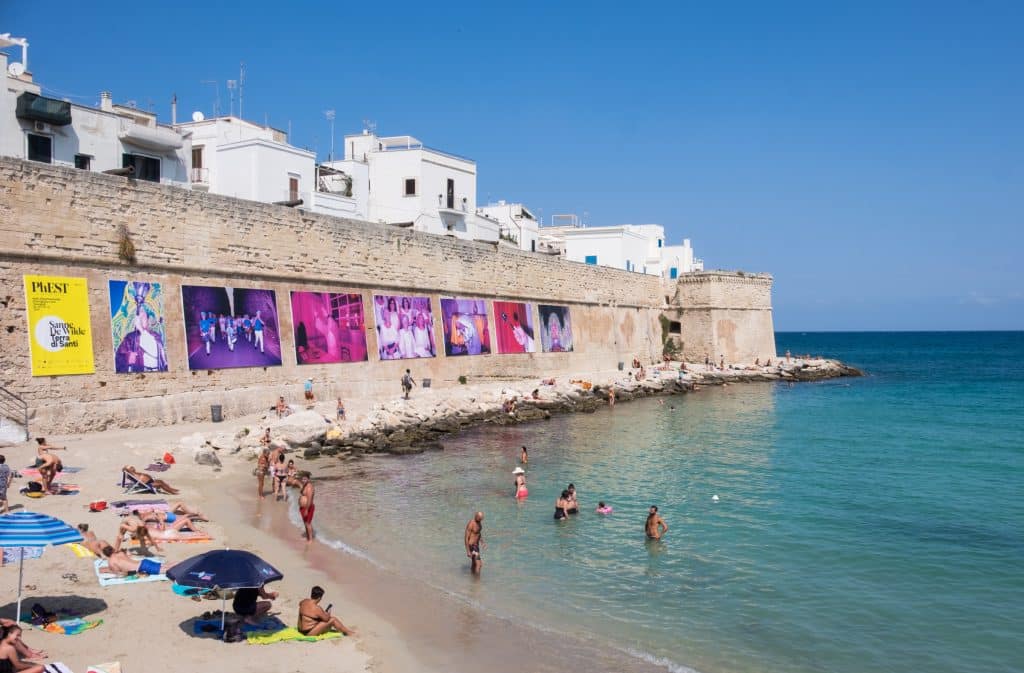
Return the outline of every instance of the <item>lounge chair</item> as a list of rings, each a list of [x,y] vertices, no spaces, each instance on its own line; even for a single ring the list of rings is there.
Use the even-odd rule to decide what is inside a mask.
[[[152,484],[148,484],[141,481],[133,475],[122,469],[122,477],[121,486],[124,490],[124,494],[149,494],[158,495],[158,492]]]

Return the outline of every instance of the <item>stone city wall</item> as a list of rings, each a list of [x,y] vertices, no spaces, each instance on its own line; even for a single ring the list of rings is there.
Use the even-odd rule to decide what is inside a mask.
[[[680,324],[680,333],[676,340],[686,361],[703,362],[706,356],[719,363],[724,356],[725,364],[751,364],[757,358],[763,363],[776,356],[771,300],[772,276],[768,274],[750,274],[741,272],[710,271],[689,273],[680,276],[666,317]]]
[[[431,378],[434,386],[457,385],[457,379],[541,377],[610,370],[637,355],[647,362],[661,356],[661,330],[658,320],[664,298],[659,277],[581,264],[485,243],[469,242],[378,224],[352,221],[124,178],[10,159],[0,161],[0,385],[29,401],[33,432],[63,432],[208,419],[211,404],[223,405],[225,415],[236,416],[269,407],[279,394],[297,401],[306,377],[314,378],[319,399],[399,392],[399,376],[409,366],[417,380]],[[275,289],[284,363],[277,367],[190,371],[182,317],[182,284]],[[569,305],[574,337],[574,352],[445,357],[438,299],[444,295],[485,299],[494,325],[490,299]],[[76,376],[32,377],[22,276],[27,274],[87,277],[96,373]],[[348,291],[362,294],[366,316],[367,362],[314,365],[297,365],[289,298],[291,290]],[[107,281],[112,279],[163,282],[169,372],[120,374],[114,370]],[[438,356],[432,359],[379,361],[371,301],[373,293],[428,295],[433,305]],[[123,261],[123,229],[134,247],[134,262]]]

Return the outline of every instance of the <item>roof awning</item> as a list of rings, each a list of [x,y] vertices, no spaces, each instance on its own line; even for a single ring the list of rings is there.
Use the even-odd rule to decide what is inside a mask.
[[[17,98],[16,117],[20,119],[43,122],[56,126],[63,126],[71,124],[71,107],[69,102],[45,97],[29,92],[24,92]]]
[[[182,137],[176,132],[168,128],[158,127],[154,128],[135,124],[131,124],[119,134],[119,138],[124,142],[146,149],[164,152],[181,149],[184,144]]]

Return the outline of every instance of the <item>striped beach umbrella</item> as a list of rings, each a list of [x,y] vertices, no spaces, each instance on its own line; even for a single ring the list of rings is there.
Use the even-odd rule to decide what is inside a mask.
[[[40,548],[50,545],[58,545],[82,541],[82,536],[77,530],[61,520],[42,514],[23,511],[19,511],[0,516],[0,548],[19,548],[19,572],[16,622],[20,622],[22,597],[23,567],[27,548]]]

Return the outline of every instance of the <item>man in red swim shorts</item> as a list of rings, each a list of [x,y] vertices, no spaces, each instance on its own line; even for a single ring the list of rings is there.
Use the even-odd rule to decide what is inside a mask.
[[[305,529],[305,536],[308,542],[313,539],[313,533],[312,522],[315,511],[314,495],[315,491],[314,487],[310,480],[310,474],[307,472],[303,472],[300,478],[301,488],[299,502],[299,510]]]

